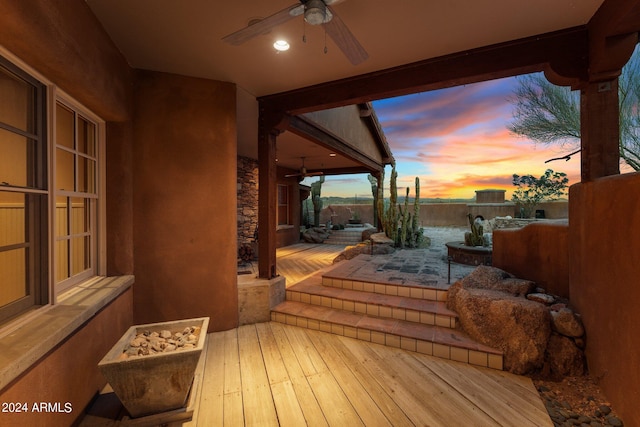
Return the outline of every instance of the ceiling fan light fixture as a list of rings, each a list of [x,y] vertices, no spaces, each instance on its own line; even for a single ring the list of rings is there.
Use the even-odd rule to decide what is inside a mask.
[[[325,4],[322,0],[309,0],[305,5],[304,17],[305,21],[311,25],[318,25],[329,22],[332,16],[328,11]]]

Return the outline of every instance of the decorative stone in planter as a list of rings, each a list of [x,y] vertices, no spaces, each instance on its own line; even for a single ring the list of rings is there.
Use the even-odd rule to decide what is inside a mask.
[[[193,382],[195,371],[205,343],[209,320],[209,317],[205,317],[132,326],[111,349],[97,365],[113,389],[116,395],[132,417],[138,417],[173,410],[184,406]],[[154,354],[129,356],[132,341],[140,334],[150,335],[155,333],[159,335],[164,331],[169,331],[173,334],[194,326],[193,335],[197,335],[193,347],[181,349],[173,348]]]

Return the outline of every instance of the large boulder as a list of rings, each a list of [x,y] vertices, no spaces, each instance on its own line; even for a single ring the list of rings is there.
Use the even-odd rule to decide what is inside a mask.
[[[547,306],[556,300],[553,296],[534,292],[536,290],[534,282],[518,279],[503,270],[486,266],[478,266],[473,272],[450,287],[447,306],[458,313],[460,326],[474,339],[486,345],[499,349],[503,352],[505,369],[517,374],[539,373],[550,379],[582,375],[585,369],[585,360],[583,352],[585,331],[579,315],[575,313],[563,303]]]
[[[449,289],[448,307],[458,313],[460,325],[472,338],[488,346],[501,350],[503,353],[504,369],[516,374],[523,374],[535,371],[543,366],[547,343],[551,332],[550,315],[544,305],[500,291],[488,289],[466,288],[459,281]]]

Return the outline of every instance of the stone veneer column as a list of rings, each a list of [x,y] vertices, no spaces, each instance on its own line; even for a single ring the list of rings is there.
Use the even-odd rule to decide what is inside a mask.
[[[258,225],[258,164],[257,160],[241,156],[238,156],[237,169],[237,222],[238,248],[243,244],[254,242],[254,235]]]

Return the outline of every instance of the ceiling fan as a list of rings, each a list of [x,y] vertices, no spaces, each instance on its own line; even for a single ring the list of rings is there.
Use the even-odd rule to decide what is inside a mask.
[[[239,45],[259,35],[266,33],[273,28],[303,14],[305,21],[311,25],[323,25],[327,33],[350,62],[354,65],[358,65],[368,58],[368,54],[362,46],[330,5],[342,0],[299,0],[299,3],[294,4],[270,16],[253,23],[244,28],[226,36],[221,40],[233,45]]]
[[[293,177],[298,177],[299,181],[301,181],[305,178],[307,177],[323,175],[322,171],[311,172],[307,172],[307,170],[304,164],[305,157],[301,157],[302,165],[298,173],[285,175],[286,178]]]

